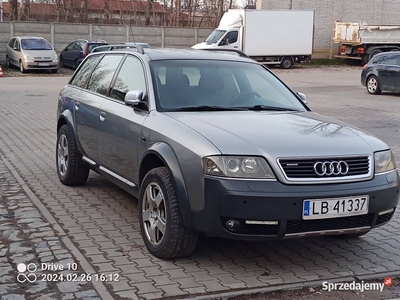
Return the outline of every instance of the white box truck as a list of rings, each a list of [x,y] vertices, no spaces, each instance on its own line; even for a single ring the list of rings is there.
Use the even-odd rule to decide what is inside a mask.
[[[295,62],[306,62],[310,60],[313,51],[314,29],[314,10],[267,10],[245,9],[229,9],[223,16],[218,27],[207,38],[204,42],[192,46],[193,49],[236,49],[242,51],[248,56],[262,63],[275,65],[279,64],[284,68],[290,68]]]
[[[334,29],[334,33],[333,42],[341,44],[335,57],[349,60],[350,61],[358,61],[365,65],[374,55],[382,52],[393,51],[400,51],[400,25],[369,25],[365,22],[356,23],[344,22],[335,22]]]

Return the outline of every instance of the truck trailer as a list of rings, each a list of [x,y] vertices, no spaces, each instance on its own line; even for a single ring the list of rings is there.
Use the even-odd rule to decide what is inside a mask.
[[[201,43],[192,46],[193,49],[236,49],[242,51],[248,56],[256,60],[265,64],[280,65],[284,68],[289,68],[295,63],[304,62],[308,62],[311,58],[313,50],[314,30],[314,10],[266,10],[244,9],[229,9],[223,16],[217,28]]]
[[[340,44],[337,55],[335,57],[352,61],[357,61],[360,63],[365,64],[369,62],[374,55],[383,52],[400,50],[400,25],[369,25],[365,22],[356,23],[342,22],[335,22],[334,29],[334,36],[333,40],[335,43]]]

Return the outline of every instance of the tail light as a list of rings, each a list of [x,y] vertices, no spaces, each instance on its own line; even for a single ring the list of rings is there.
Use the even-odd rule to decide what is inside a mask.
[[[89,46],[90,45],[86,44],[83,51],[83,55],[85,58],[88,54],[88,50]]]
[[[341,46],[339,49],[340,54],[341,53],[345,52],[346,46]]]
[[[365,48],[363,47],[357,47],[357,54],[364,54],[365,52]]]
[[[368,64],[365,64],[362,69],[365,70],[368,66]]]

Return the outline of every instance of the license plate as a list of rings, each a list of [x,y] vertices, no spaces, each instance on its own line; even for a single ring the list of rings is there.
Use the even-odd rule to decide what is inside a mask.
[[[38,63],[38,66],[49,66],[49,63]]]
[[[353,196],[345,198],[318,199],[308,200],[303,200],[303,219],[321,219],[342,217],[367,214],[369,205],[369,195],[364,195],[362,196]]]

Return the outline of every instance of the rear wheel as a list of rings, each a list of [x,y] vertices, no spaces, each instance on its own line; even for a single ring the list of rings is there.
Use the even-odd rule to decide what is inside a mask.
[[[378,76],[377,78],[374,74],[367,79],[367,83],[366,85],[368,93],[372,94],[373,95],[377,95],[381,93],[380,85],[379,83]]]
[[[10,67],[11,66],[10,61],[8,56],[6,56],[6,65],[9,69]]]
[[[75,186],[82,185],[86,182],[89,175],[90,168],[81,160],[80,155],[77,150],[76,144],[70,129],[69,129],[68,125],[63,125],[58,132],[57,144],[56,149],[56,153],[57,171],[59,179],[64,185],[71,186]]]
[[[281,68],[288,69],[292,67],[293,65],[293,59],[290,57],[284,57],[281,61],[281,65],[280,63]]]
[[[62,68],[64,67],[63,57],[61,56],[60,55],[59,63],[59,67]]]
[[[173,180],[169,170],[165,167],[158,167],[148,172],[145,177],[141,186],[139,198],[139,217],[141,234],[148,251],[153,255],[162,259],[167,259],[186,256],[193,252],[196,246],[198,237],[197,233],[184,227],[178,200]]]

